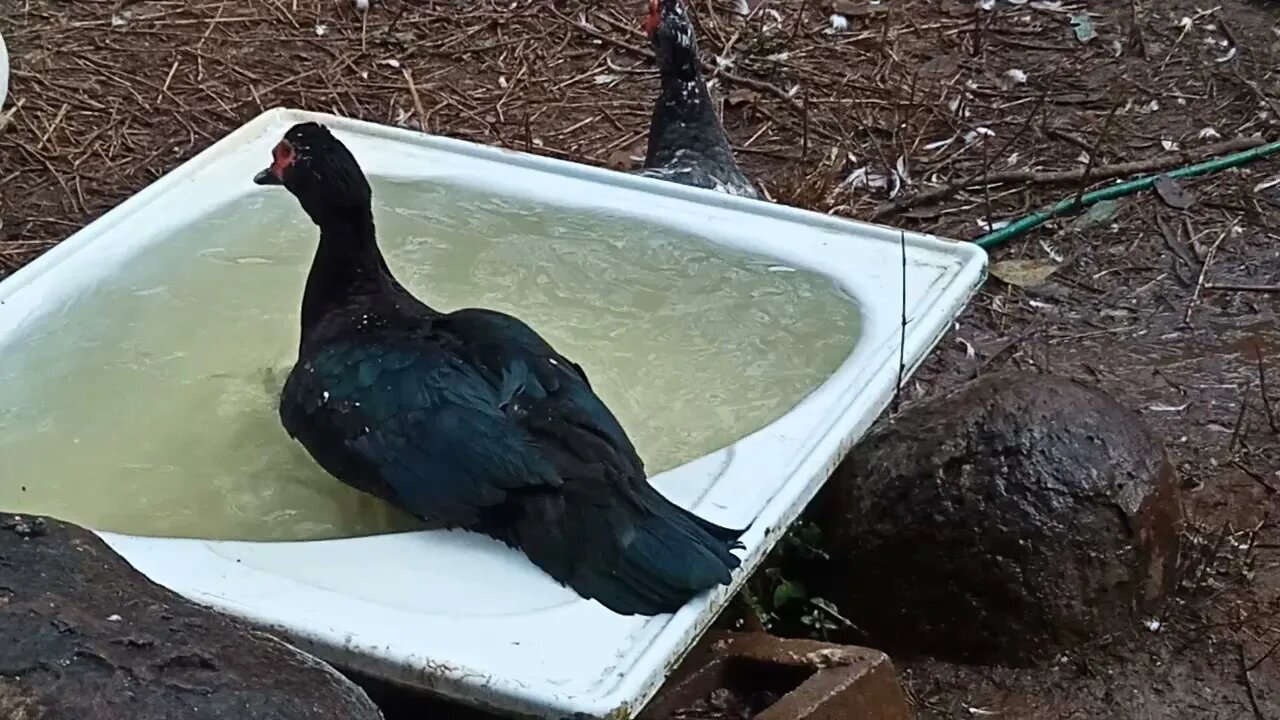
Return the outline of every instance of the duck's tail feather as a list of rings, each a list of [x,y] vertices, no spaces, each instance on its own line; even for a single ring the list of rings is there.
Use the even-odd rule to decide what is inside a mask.
[[[534,563],[584,597],[595,599],[618,614],[651,615],[674,612],[696,596],[716,586],[730,583],[741,560],[730,551],[742,547],[738,539],[744,530],[729,529],[709,522],[672,503],[643,481],[622,491],[613,487],[606,497],[602,493],[562,492],[529,499],[515,528],[515,542]]]

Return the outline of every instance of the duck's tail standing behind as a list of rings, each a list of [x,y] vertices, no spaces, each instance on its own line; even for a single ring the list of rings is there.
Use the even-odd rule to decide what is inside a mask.
[[[643,481],[605,492],[600,484],[528,498],[514,527],[514,541],[535,564],[583,596],[594,599],[615,612],[626,615],[654,615],[676,611],[695,596],[718,585],[729,584],[741,561],[730,551],[743,547],[738,540],[743,531],[717,526],[672,503]]]

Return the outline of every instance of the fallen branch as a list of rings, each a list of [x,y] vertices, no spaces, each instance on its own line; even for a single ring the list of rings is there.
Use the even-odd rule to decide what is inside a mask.
[[[1210,247],[1202,264],[1197,283],[1187,307],[1184,322],[1189,324],[1194,310],[1199,303],[1201,292],[1205,284],[1207,275],[1218,249],[1223,242],[1232,232],[1239,222],[1238,217],[1228,225]]]
[[[1051,185],[1075,183],[1084,180],[1086,169],[1066,171],[1048,172],[1026,170],[975,174],[963,180],[925,191],[879,207],[871,216],[874,221],[918,206],[944,200],[966,189],[984,186],[1011,184]],[[1248,150],[1265,145],[1261,138],[1238,138],[1200,148],[1196,153],[1187,152],[1171,153],[1144,160],[1096,166],[1088,173],[1092,180],[1099,181],[1153,173],[1177,168],[1203,158]]]
[[[1204,289],[1213,291],[1236,292],[1275,293],[1280,293],[1280,285],[1254,284],[1237,284],[1205,283]]]
[[[405,67],[402,72],[409,90],[415,110],[419,126],[421,132],[428,133],[427,122],[428,120],[426,112],[410,69]]]
[[[1246,692],[1249,703],[1256,720],[1265,720],[1265,717],[1260,708],[1250,676],[1250,671],[1248,668],[1243,644],[1238,642],[1237,645],[1238,655],[1238,659],[1240,667],[1239,678]]]

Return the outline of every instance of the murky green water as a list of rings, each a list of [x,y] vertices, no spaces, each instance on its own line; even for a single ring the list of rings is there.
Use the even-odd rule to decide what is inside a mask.
[[[295,356],[299,299],[318,235],[288,194],[264,190],[186,229],[38,326],[38,332],[0,347],[0,510],[53,515],[95,528],[145,535],[257,540],[311,539],[369,534],[413,527],[415,523],[387,506],[346,487],[319,469],[279,426],[275,397]],[[483,306],[517,314],[587,370],[594,386],[621,419],[653,473],[719,448],[779,417],[824,380],[851,351],[858,326],[856,311],[840,291],[817,274],[793,271],[657,227],[500,200],[451,187],[376,183],[378,230],[391,267],[408,287],[438,309]]]

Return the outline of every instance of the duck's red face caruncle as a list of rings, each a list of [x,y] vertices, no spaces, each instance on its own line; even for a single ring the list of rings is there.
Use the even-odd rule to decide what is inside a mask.
[[[649,0],[649,11],[643,26],[648,38],[654,39],[664,21],[671,21],[680,26],[688,21],[683,4],[685,0]]]
[[[649,12],[644,23],[644,28],[646,35],[652,38],[657,30],[661,22],[661,17],[660,0],[650,0],[649,5]]]
[[[281,185],[285,183],[285,173],[294,163],[297,158],[297,154],[293,146],[288,140],[282,139],[272,150],[273,162],[269,167],[258,174],[254,179],[255,183],[262,185]]]

